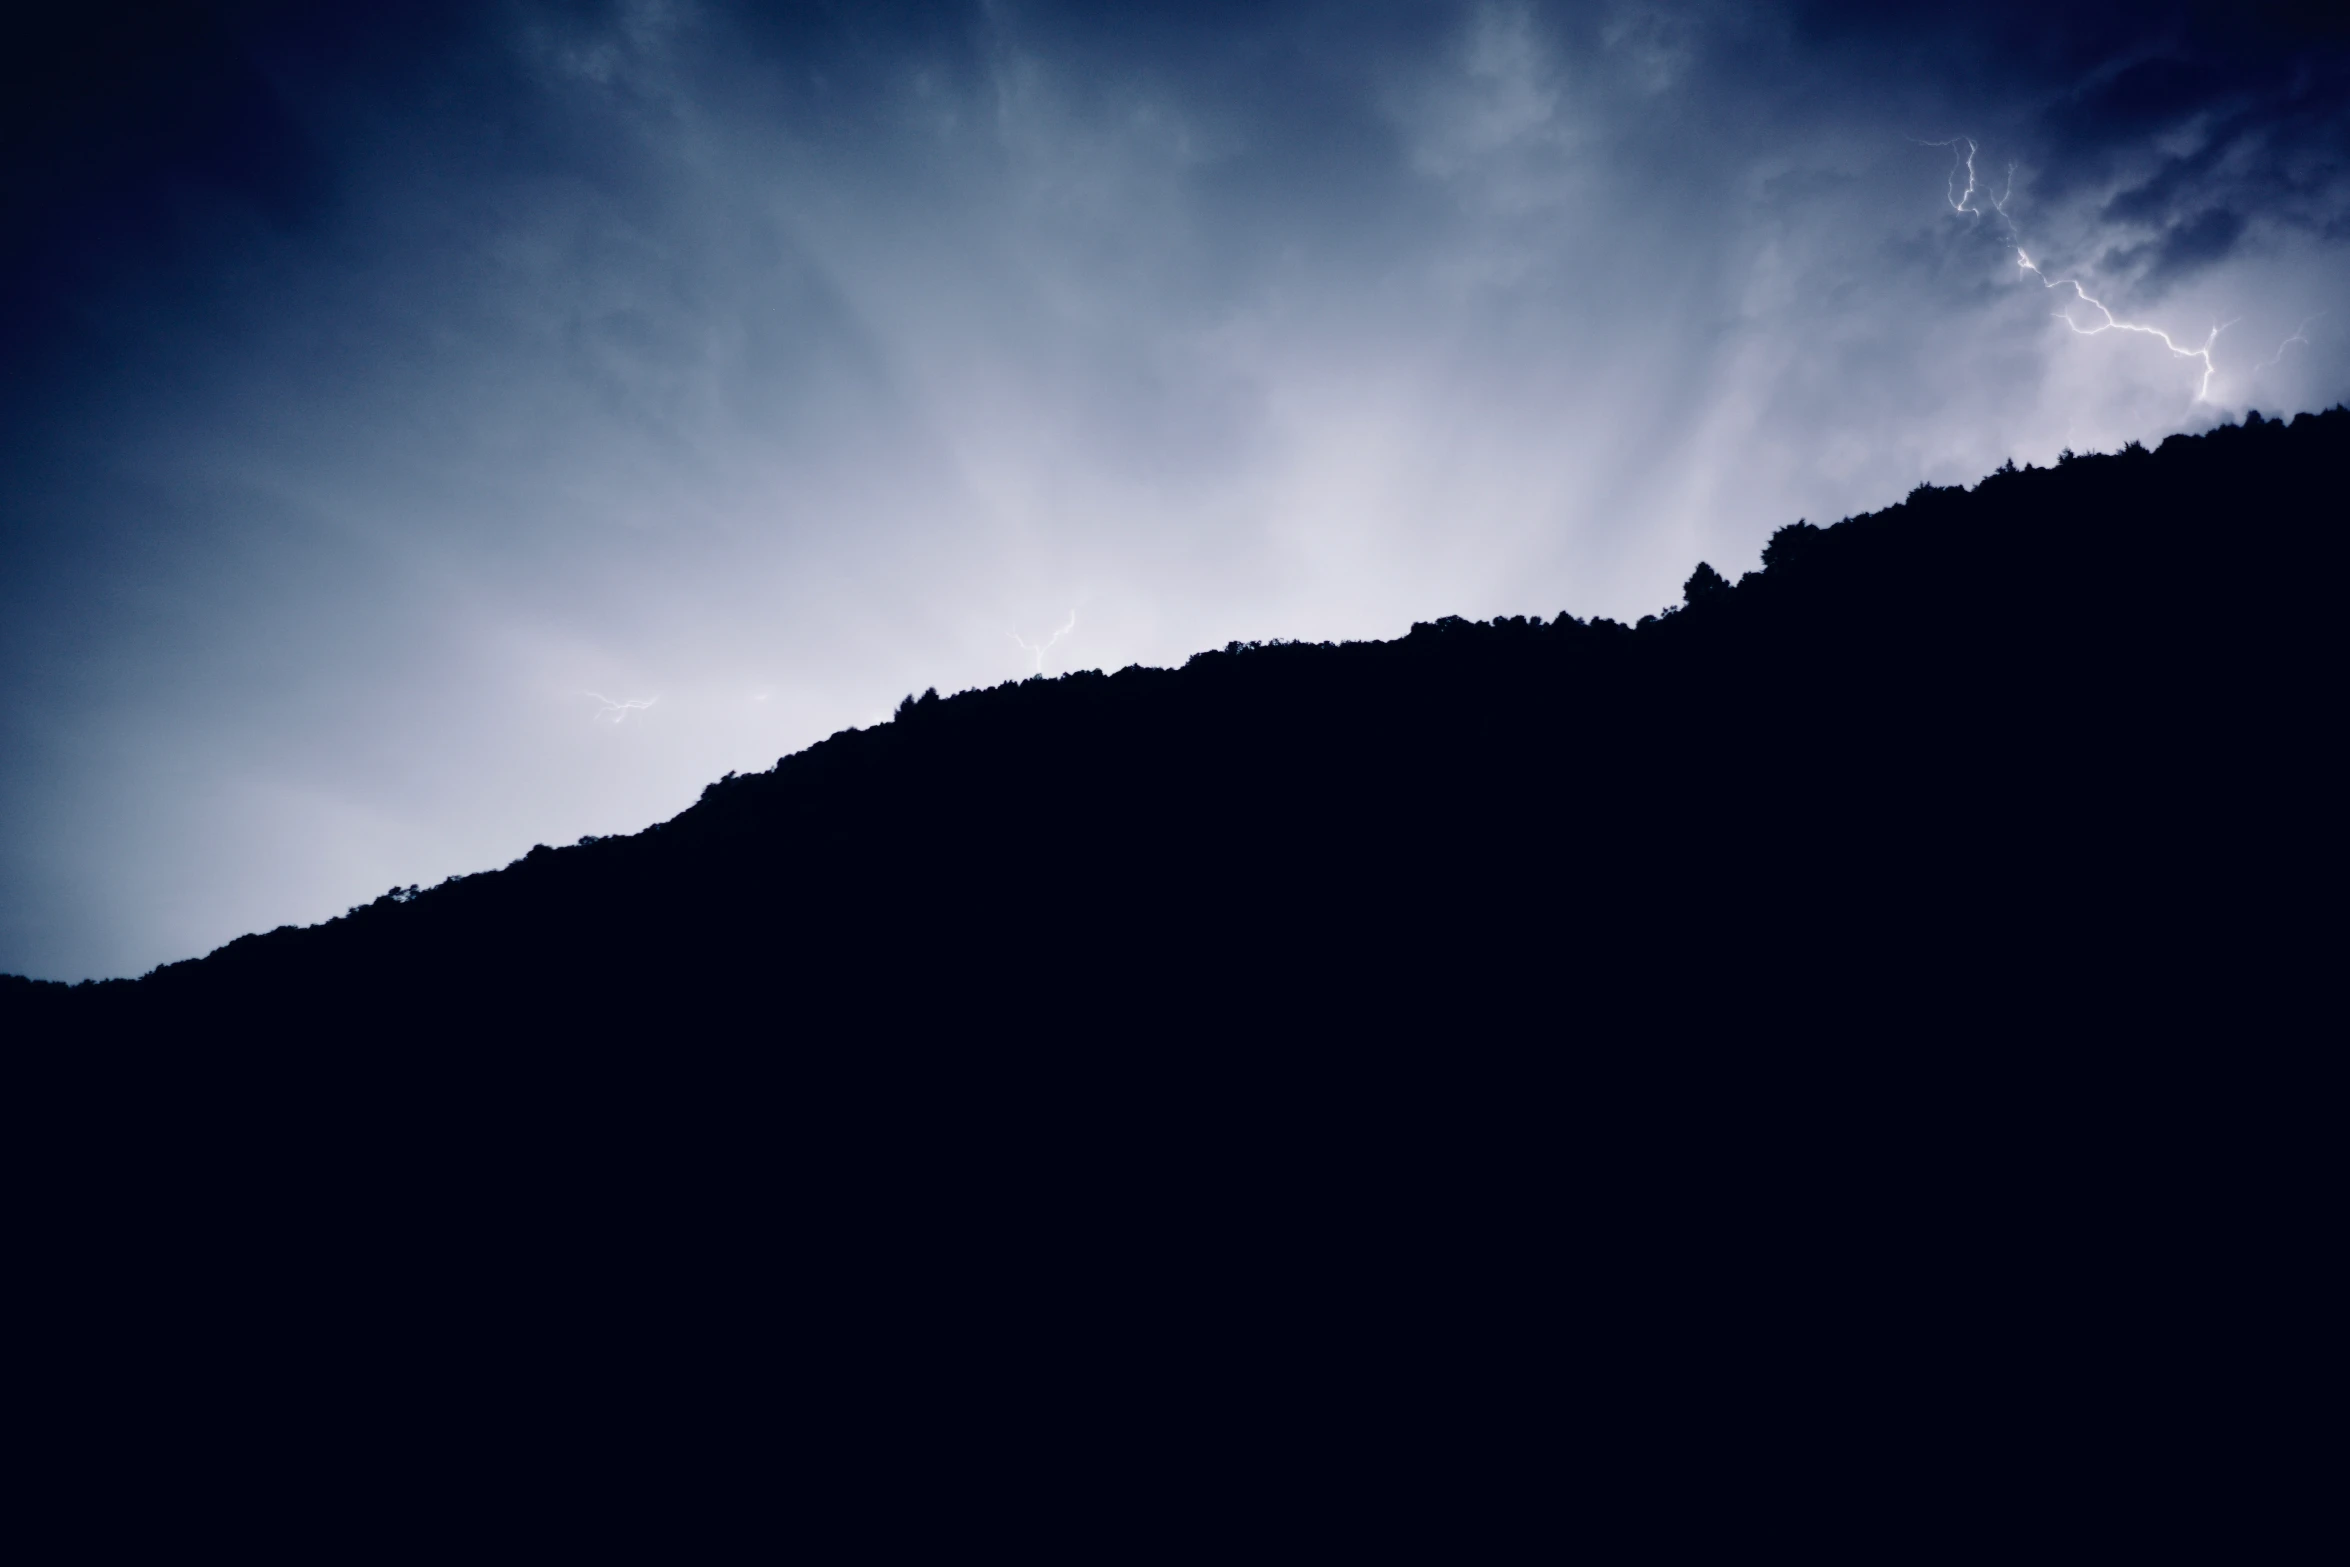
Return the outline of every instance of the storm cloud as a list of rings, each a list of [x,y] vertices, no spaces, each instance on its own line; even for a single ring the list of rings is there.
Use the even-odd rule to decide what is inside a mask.
[[[411,9],[397,25],[157,7],[59,23],[18,54],[6,149],[26,195],[6,217],[0,639],[9,695],[0,761],[0,968],[62,978],[127,972],[582,834],[630,830],[683,808],[707,781],[887,714],[905,692],[1182,657],[1237,637],[1388,637],[1441,614],[1640,614],[1671,601],[1698,558],[1736,575],[1783,522],[1829,519],[1997,466],[2335,401],[2350,391],[2350,43],[2315,10],[1976,7],[1921,23],[1871,7],[1682,5],[628,6]],[[2216,327],[2211,374],[2142,334],[2081,335],[2056,278],[2192,347]],[[1718,829],[1743,830],[1728,780]]]

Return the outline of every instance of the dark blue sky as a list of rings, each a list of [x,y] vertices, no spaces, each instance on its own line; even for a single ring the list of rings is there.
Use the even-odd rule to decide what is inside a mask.
[[[412,5],[381,21],[288,5],[79,7],[13,42],[0,117],[12,198],[0,215],[0,690],[0,968],[62,978],[127,972],[588,832],[628,831],[683,808],[706,781],[883,715],[905,691],[1181,657],[1235,637],[1385,637],[1444,613],[1641,613],[1670,601],[1698,557],[1736,574],[1778,524],[1887,504],[1915,485],[2350,395],[2350,39],[2326,7],[1808,5],[1179,5]],[[973,919],[1034,917],[1018,890]],[[626,963],[583,953],[582,984]]]

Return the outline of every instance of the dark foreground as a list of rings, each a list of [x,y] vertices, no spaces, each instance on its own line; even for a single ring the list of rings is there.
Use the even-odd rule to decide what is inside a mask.
[[[666,1552],[749,1507],[794,1545],[850,1516],[877,1557],[923,1534],[1224,1551],[1233,1505],[1280,1508],[1279,1550],[1322,1552],[1339,1522],[1452,1555],[1505,1513],[1600,1507],[1664,1556],[1721,1527],[1813,1545],[1794,1515],[1883,1547],[1954,1538],[2001,1550],[2042,1495],[2241,1556],[2306,1476],[2274,1445],[2238,1476],[2208,1433],[2278,1429],[2318,1290],[2308,1194],[2339,1188],[2332,992],[2341,508],[2350,414],[2340,410],[1935,490],[1830,529],[1787,528],[1744,582],[1694,575],[1685,607],[1650,622],[1436,622],[1393,644],[1264,646],[935,699],[710,790],[684,815],[102,986],[5,986],[12,1112],[30,1199],[16,1260],[60,1483],[142,1485],[198,1523],[225,1506],[242,1529],[290,1490],[373,1519],[387,1494],[476,1495],[513,1517],[591,1518]]]

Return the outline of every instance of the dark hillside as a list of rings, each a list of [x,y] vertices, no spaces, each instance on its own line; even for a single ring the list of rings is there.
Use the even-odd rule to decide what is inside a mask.
[[[120,983],[7,991],[19,1356],[44,1387],[34,1444],[91,1521],[137,1506],[222,1533],[309,1499],[355,1533],[431,1494],[587,1523],[675,1546],[723,1499],[749,1498],[789,1536],[809,1511],[853,1515],[859,1544],[935,1529],[967,1539],[1103,1509],[1148,1538],[1198,1493],[1285,1497],[1386,1530],[1397,1505],[1454,1548],[1503,1498],[1617,1498],[1645,1542],[1713,1532],[1917,1537],[2069,1498],[2211,1544],[2285,1546],[2275,1490],[2318,1494],[2318,1447],[2238,1433],[2319,1429],[2309,1371],[2338,1166],[2330,979],[2340,502],[2350,411],[1937,489],[1832,528],[1788,527],[1742,583],[1696,570],[1683,608],[1641,624],[1440,621],[1390,644],[1261,647],[912,702],[887,726],[837,735],[639,835],[567,847]]]
[[[2335,769],[2328,746],[2348,413],[2340,409],[1989,477],[1972,490],[1923,488],[1885,512],[1777,533],[1761,570],[1732,585],[1701,564],[1676,609],[1640,623],[1440,620],[1390,644],[1236,645],[1171,670],[1129,668],[908,701],[891,724],[839,734],[759,774],[714,782],[694,808],[641,834],[537,851],[503,870],[389,895],[324,926],[258,935],[130,982],[11,997],[72,1027],[187,1027],[537,1038],[724,1028],[778,1041],[836,1032],[1111,1040],[1166,1030],[1366,1037],[1412,1019],[1542,1017],[1550,1028],[1838,1015],[1904,1031],[1997,1016],[2013,1026],[2214,1004],[2234,1013],[2294,977],[2312,934],[2295,907]]]

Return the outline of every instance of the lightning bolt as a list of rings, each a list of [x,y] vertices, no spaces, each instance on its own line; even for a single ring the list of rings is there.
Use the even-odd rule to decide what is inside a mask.
[[[2210,353],[2220,333],[2241,317],[2213,326],[2200,348],[2189,349],[2181,346],[2160,328],[2118,319],[2104,303],[2089,295],[2077,278],[2049,279],[2019,245],[2016,252],[2019,268],[2039,278],[2045,288],[2054,289],[2070,286],[2080,302],[2098,311],[2102,319],[2094,325],[2084,326],[2074,318],[2071,307],[2052,313],[2078,335],[2096,336],[2112,330],[2148,336],[2160,341],[2173,356],[2200,361],[2203,366],[2195,401],[2205,401],[2216,368]]]
[[[1045,652],[1064,636],[1073,631],[1076,623],[1076,611],[1072,609],[1065,624],[1040,644],[1032,644],[1016,633],[1008,633],[1020,647],[1031,654],[1034,660],[1034,672],[1041,673],[1041,664]]]
[[[1935,141],[1920,141],[1918,145],[1953,149],[1953,166],[1946,182],[1946,199],[1954,212],[1980,217],[1981,209],[1971,205],[1977,189],[1975,165],[1977,146],[1971,138],[1957,137]],[[1958,189],[1958,180],[1962,164],[1965,178],[1964,189]],[[1963,145],[1965,150],[1962,158],[1955,150]],[[1995,204],[2004,214],[2004,201]],[[2012,171],[2011,166],[2009,180],[2012,186]]]
[[[616,701],[592,690],[581,693],[595,699],[601,706],[592,719],[599,722],[607,717],[616,725],[623,723],[630,712],[646,710],[655,703],[657,698],[638,700]]]
[[[2272,357],[2255,368],[2271,368],[2280,363],[2286,349],[2294,343],[2313,346],[2305,334],[2307,326],[2330,313],[2321,311],[2303,319],[2297,326],[2294,333],[2282,342]]]
[[[2014,245],[2019,270],[2031,273],[2049,291],[2069,287],[2075,292],[2075,302],[2052,314],[2079,336],[2096,336],[2115,331],[2154,338],[2176,357],[2199,361],[2203,367],[2194,401],[2206,401],[2216,369],[2211,352],[2220,334],[2235,320],[2214,325],[2201,347],[2186,348],[2159,327],[2118,318],[2106,304],[2088,293],[2078,278],[2050,278],[2029,256],[2019,231],[2007,210],[2015,169],[2011,163],[2003,192],[1990,203]],[[1984,209],[1973,204],[1979,187],[1975,165],[1978,149],[1972,138],[1960,137],[1924,144],[1953,150],[1953,167],[1946,181],[1946,198],[1954,211],[1980,219]],[[2099,313],[2094,324],[2083,325],[2073,312],[2083,304]],[[1958,187],[1962,169],[1965,185]]]

